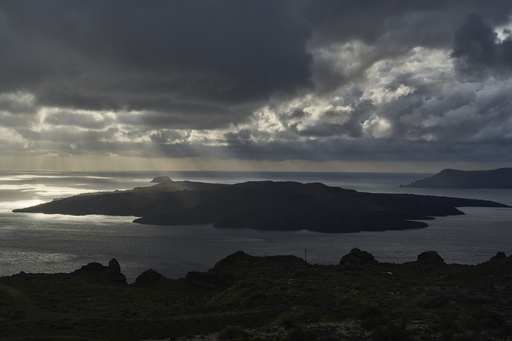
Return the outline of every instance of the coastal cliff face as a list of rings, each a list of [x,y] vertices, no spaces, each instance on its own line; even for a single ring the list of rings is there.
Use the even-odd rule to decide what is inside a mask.
[[[512,258],[501,251],[489,260],[477,265],[446,264],[440,255],[432,250],[421,253],[415,261],[401,264],[381,263],[366,251],[354,249],[340,259],[340,265],[312,265],[295,256],[279,256],[257,257],[239,251],[219,261],[207,272],[190,272],[185,278],[169,279],[150,269],[141,274],[133,284],[122,281],[121,265],[114,259],[106,266],[93,262],[71,273],[47,274],[19,274],[0,278],[0,339],[115,340],[173,339],[178,340],[263,340],[267,341],[322,340],[509,340],[512,335],[512,312],[510,308],[512,293]]]
[[[462,214],[456,207],[472,206],[487,207],[506,207],[506,205],[488,201],[403,194],[379,194],[365,193],[334,187],[330,187],[320,183],[309,183],[258,181],[228,185],[183,181],[173,181],[167,178],[159,178],[153,181],[158,183],[152,187],[124,191],[106,192],[74,196],[27,208],[15,210],[15,212],[33,212],[53,214],[85,215],[89,214],[135,216],[140,218],[134,221],[140,223],[166,225],[183,225],[212,223],[215,227],[230,228],[241,228],[245,227],[264,230],[296,230],[305,229],[314,231],[336,233],[348,232],[394,230],[426,227],[427,224],[417,220],[426,220],[436,216],[441,216]]]
[[[512,168],[500,168],[502,169],[475,171],[465,171],[450,169],[446,169],[437,174],[427,178],[419,180],[407,185],[402,185],[402,187],[435,188],[479,188],[502,189],[512,189]]]

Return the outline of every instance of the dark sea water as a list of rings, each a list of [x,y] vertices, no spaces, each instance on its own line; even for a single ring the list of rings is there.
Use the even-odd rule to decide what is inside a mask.
[[[407,184],[431,174],[366,173],[334,173],[168,172],[76,173],[62,172],[4,172],[0,173],[0,276],[9,275],[19,272],[70,272],[94,260],[106,265],[111,258],[117,258],[130,283],[145,270],[151,268],[171,278],[184,277],[188,271],[206,271],[220,259],[239,250],[258,256],[289,254],[303,258],[306,250],[308,263],[335,264],[355,246],[370,252],[379,260],[399,263],[415,260],[420,252],[436,249],[448,263],[476,264],[487,260],[498,251],[512,253],[512,209],[494,208],[461,208],[467,215],[437,218],[428,222],[429,228],[402,231],[368,232],[344,234],[327,234],[304,231],[287,232],[279,231],[258,231],[247,229],[220,229],[207,225],[179,226],[154,226],[131,223],[134,217],[89,216],[81,217],[19,213],[12,213],[11,209],[29,206],[57,198],[87,192],[119,190],[151,186],[150,182],[154,176],[167,175],[173,179],[221,183],[234,183],[253,180],[264,180],[314,182],[369,192],[410,193],[484,199],[492,200],[512,205],[512,190],[424,189],[400,188],[399,184]]]

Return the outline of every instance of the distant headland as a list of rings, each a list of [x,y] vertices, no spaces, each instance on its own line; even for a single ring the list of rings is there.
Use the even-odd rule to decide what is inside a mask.
[[[424,227],[429,226],[423,221],[433,217],[464,214],[456,207],[509,207],[506,205],[490,201],[405,194],[381,194],[367,193],[327,186],[321,183],[311,183],[260,181],[239,183],[230,185],[185,181],[174,181],[167,177],[159,177],[152,180],[155,185],[131,190],[82,194],[26,208],[17,209],[13,212],[79,215],[90,215],[137,216],[135,222],[144,224],[175,225],[212,224],[216,227],[225,228],[249,228],[261,230],[299,230],[303,229],[320,232],[339,233],[366,231],[398,230]]]
[[[434,188],[479,188],[502,189],[512,189],[512,168],[499,168],[501,169],[491,170],[465,171],[452,169],[445,169],[438,173],[430,177],[420,180],[419,180],[407,185],[401,185],[401,187]]]

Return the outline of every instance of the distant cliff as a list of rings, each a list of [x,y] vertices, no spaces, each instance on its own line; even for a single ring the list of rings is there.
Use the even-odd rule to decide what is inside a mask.
[[[480,188],[503,189],[512,189],[512,168],[502,168],[500,169],[492,170],[466,171],[450,169],[446,169],[435,175],[412,183],[408,185],[402,185],[402,187],[435,188]]]
[[[62,199],[31,207],[15,210],[15,212],[35,212],[51,214],[85,215],[92,214],[141,217],[134,222],[149,224],[168,225],[187,225],[212,223],[215,227],[234,228],[248,228],[264,230],[307,230],[336,233],[347,232],[394,230],[427,227],[426,223],[417,220],[433,219],[430,217],[464,214],[455,207],[473,206],[484,207],[507,207],[504,205],[489,201],[405,194],[381,194],[363,193],[317,183],[278,182],[266,181],[248,182],[230,185],[168,180],[159,178],[155,186],[144,188],[137,188],[133,190],[85,194]]]

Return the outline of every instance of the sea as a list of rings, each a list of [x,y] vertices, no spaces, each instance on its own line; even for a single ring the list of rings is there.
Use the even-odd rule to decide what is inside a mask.
[[[134,282],[137,276],[150,268],[169,278],[182,278],[190,271],[207,271],[223,258],[240,250],[254,256],[295,255],[312,264],[337,264],[342,256],[357,248],[370,252],[381,262],[401,263],[415,261],[420,253],[431,250],[437,251],[447,263],[476,264],[486,261],[499,252],[512,253],[512,208],[459,208],[465,215],[442,217],[427,221],[428,228],[394,231],[329,234],[303,230],[293,231],[258,231],[245,228],[235,229],[216,228],[211,225],[169,226],[142,225],[133,223],[134,217],[48,215],[35,213],[12,213],[13,209],[25,207],[80,193],[121,190],[152,186],[151,181],[154,177],[167,175],[175,181],[184,180],[229,184],[256,180],[293,181],[304,183],[319,182],[327,185],[375,193],[407,193],[493,200],[512,206],[512,190],[480,189],[423,189],[399,187],[431,175],[414,173],[334,173],[312,172],[210,172],[198,171],[176,172],[102,172],[92,173],[45,171],[0,171],[0,276],[7,276],[21,272],[30,273],[48,273],[71,272],[90,262],[98,262],[106,265],[113,258],[117,259],[129,283]]]

